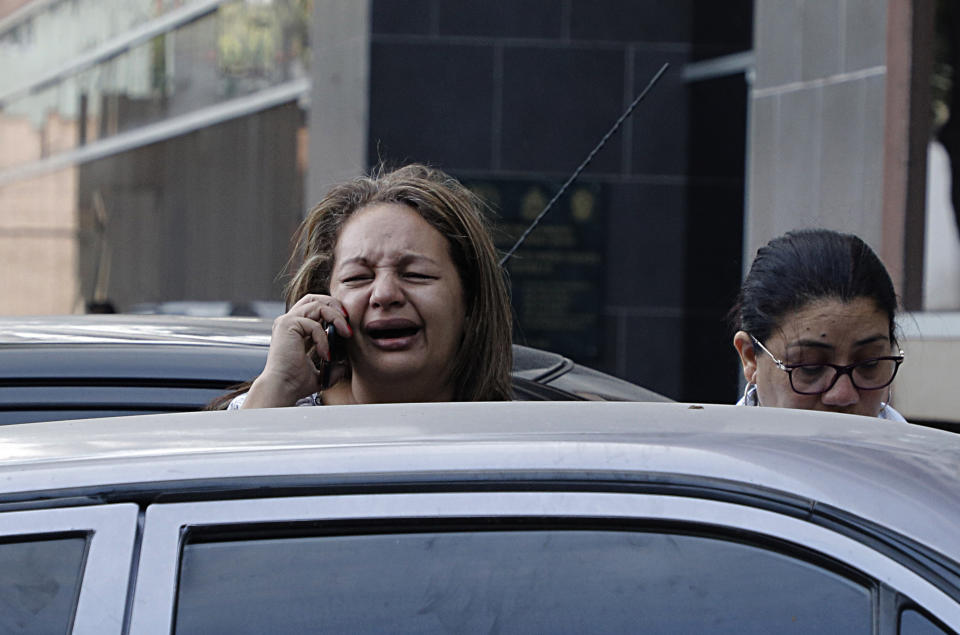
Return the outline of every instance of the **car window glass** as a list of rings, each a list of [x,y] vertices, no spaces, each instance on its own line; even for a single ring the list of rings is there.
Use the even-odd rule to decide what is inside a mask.
[[[132,410],[120,409],[94,410],[18,410],[0,411],[0,425],[66,420],[151,414],[159,414],[168,411],[162,410]]]
[[[80,537],[73,537],[32,541],[0,543],[0,633],[36,634],[69,633],[78,596],[87,539]]]
[[[785,631],[871,633],[871,594],[868,589],[832,571],[781,553],[724,539],[678,534],[576,529],[314,536],[188,543],[183,550],[175,626],[178,635],[195,633],[328,632],[642,632],[651,633],[704,632],[768,633]]]
[[[907,609],[901,612],[899,633],[902,635],[946,635],[951,632],[943,629],[931,620],[917,610]]]

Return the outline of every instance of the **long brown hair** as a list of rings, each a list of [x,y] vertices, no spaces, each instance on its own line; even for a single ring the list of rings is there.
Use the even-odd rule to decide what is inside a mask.
[[[392,171],[379,168],[372,174],[333,186],[322,200],[310,210],[294,236],[295,246],[288,267],[294,274],[284,290],[287,308],[309,293],[328,294],[337,241],[346,222],[360,209],[375,203],[398,203],[413,209],[446,238],[452,259],[459,273],[465,299],[466,329],[452,368],[455,401],[489,401],[512,399],[510,371],[512,367],[512,320],[506,283],[488,227],[484,203],[457,180],[441,171],[421,164],[411,164]],[[225,396],[210,405],[224,407]]]

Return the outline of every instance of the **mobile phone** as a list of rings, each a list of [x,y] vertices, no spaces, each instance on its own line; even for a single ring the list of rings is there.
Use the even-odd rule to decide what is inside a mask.
[[[330,355],[331,362],[336,363],[345,360],[345,343],[343,339],[337,332],[333,323],[328,323],[325,328],[328,344],[328,348]]]
[[[337,334],[334,323],[330,323],[325,326],[325,331],[327,339],[330,361],[322,364],[321,391],[329,388],[332,375],[333,366],[338,363],[342,362],[345,358],[345,345],[342,337]]]

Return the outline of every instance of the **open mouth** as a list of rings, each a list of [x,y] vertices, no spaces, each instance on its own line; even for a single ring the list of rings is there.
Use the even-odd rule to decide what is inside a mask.
[[[398,347],[402,348],[412,342],[414,337],[419,334],[423,327],[415,321],[404,318],[390,318],[371,321],[366,325],[365,332],[368,338],[377,345],[393,349]]]
[[[396,339],[410,337],[417,334],[421,328],[414,326],[407,326],[409,327],[389,328],[369,328],[367,332],[370,338],[375,340]]]

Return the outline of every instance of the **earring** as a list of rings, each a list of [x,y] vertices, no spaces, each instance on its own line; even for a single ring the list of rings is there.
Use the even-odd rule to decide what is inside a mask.
[[[892,392],[892,387],[888,387],[888,396],[886,400],[881,402],[881,408],[877,416],[882,416],[886,411],[888,407],[889,401],[891,400]]]

